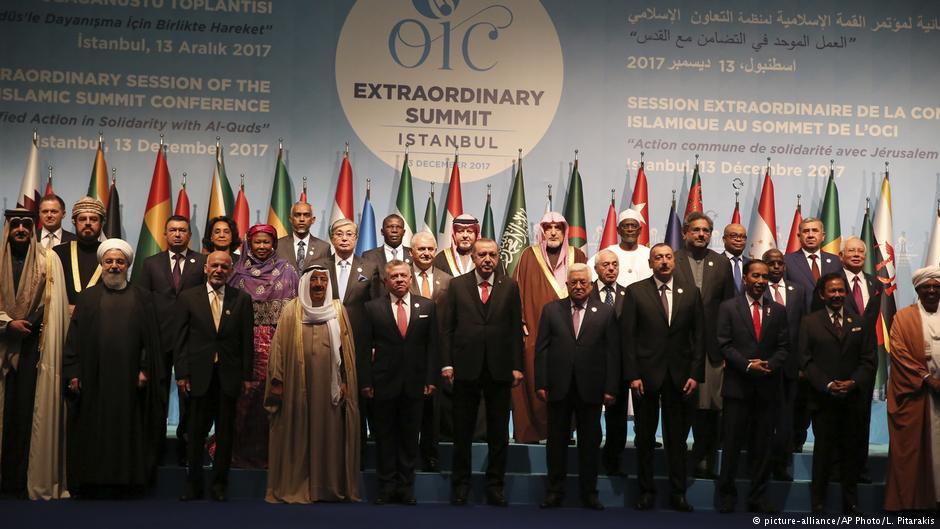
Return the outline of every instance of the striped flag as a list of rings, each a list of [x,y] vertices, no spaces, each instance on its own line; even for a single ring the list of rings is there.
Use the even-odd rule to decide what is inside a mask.
[[[305,175],[303,178],[302,189],[298,202],[305,203],[307,203],[307,179]]]
[[[506,214],[501,240],[500,251],[500,259],[509,275],[513,273],[520,259],[522,254],[529,245],[529,228],[525,198],[525,192],[521,156],[518,160],[515,178],[508,208]]]
[[[759,201],[757,215],[752,218],[753,222],[749,230],[750,247],[749,254],[751,258],[761,258],[766,251],[773,248],[777,248],[776,233],[775,200],[774,189],[769,166],[766,170]]]
[[[703,212],[702,189],[699,164],[697,159],[694,168],[685,211],[683,218],[693,211]]]
[[[267,223],[276,229],[278,238],[285,237],[291,233],[290,214],[292,208],[289,175],[283,157],[283,147],[279,145],[269,208]],[[301,202],[306,202],[306,196],[301,196]]]
[[[23,208],[38,214],[39,202],[41,198],[39,192],[40,170],[39,161],[38,138],[38,134],[34,131],[29,153],[28,155],[20,192],[16,202],[16,208]]]
[[[53,186],[53,181],[52,166],[49,166],[48,170],[48,174],[47,181],[45,188],[44,196],[49,196],[54,195]]]
[[[786,253],[790,253],[798,251],[801,249],[801,244],[799,238],[799,226],[802,221],[801,207],[798,196],[797,206],[795,210],[786,248]]]
[[[404,219],[404,228],[405,232],[402,241],[403,246],[410,246],[412,237],[416,231],[417,226],[416,224],[415,207],[413,193],[413,183],[408,161],[408,154],[405,152],[396,202],[396,213]]]
[[[666,229],[664,242],[672,248],[674,252],[679,250],[681,248],[682,238],[682,222],[679,218],[676,209],[676,201],[674,195],[672,201]]]
[[[650,227],[649,229],[648,190],[647,178],[645,174],[645,163],[641,161],[634,186],[631,201],[631,208],[640,213],[642,220],[641,232],[638,238],[638,244],[649,246],[650,242],[649,237]]]
[[[741,224],[740,206],[739,201],[736,194],[735,205],[732,215],[731,222],[733,224]]]
[[[436,237],[438,233],[437,220],[436,206],[433,188],[433,184],[432,186],[426,206],[423,229],[422,230],[430,233]]]
[[[618,231],[617,214],[614,202],[612,198],[608,211],[602,237],[598,249],[601,250],[614,245],[618,244]]]
[[[353,175],[348,155],[348,146],[342,161],[335,195],[335,199],[330,220],[330,226],[338,220],[344,219],[355,220],[355,216],[353,206]]]
[[[250,225],[250,209],[244,191],[244,176],[242,175],[238,194],[235,201],[232,217],[236,224],[239,237],[244,240]]]
[[[881,195],[875,213],[873,228],[873,232],[878,254],[876,258],[875,273],[884,290],[882,295],[879,319],[876,329],[878,340],[878,355],[874,397],[880,400],[884,400],[887,377],[887,358],[890,351],[890,343],[888,339],[888,332],[891,327],[896,311],[896,268],[895,253],[893,245],[893,228],[891,196],[889,176],[886,170],[881,189]],[[874,253],[874,246],[870,250]]]
[[[167,249],[167,242],[164,234],[166,222],[170,215],[171,207],[170,182],[170,176],[164,152],[162,145],[158,150],[153,171],[148,198],[144,213],[137,245],[136,254],[137,262]],[[143,271],[143,266],[133,266],[132,281],[139,277],[139,273]],[[177,212],[181,206],[185,205],[185,216],[189,217],[188,198],[183,205],[178,199]],[[185,197],[185,182],[180,192]]]
[[[204,233],[211,233],[211,227],[208,221],[217,216],[229,216],[233,214],[234,210],[234,196],[225,171],[224,161],[222,149],[220,144],[217,140],[215,158],[215,168],[212,176],[207,213],[206,227]]]
[[[455,154],[448,192],[446,208],[441,222],[440,231],[438,238],[438,248],[444,248],[450,247],[452,243],[453,221],[457,216],[463,214],[461,189],[458,156]]]
[[[834,178],[834,172],[830,167],[828,182],[819,217],[823,224],[825,231],[825,236],[822,246],[822,250],[830,253],[837,254],[841,251],[841,231],[838,190]]]
[[[87,195],[96,199],[100,199],[107,211],[109,189],[108,172],[103,149],[103,139],[99,135],[99,140],[89,184]]]
[[[587,243],[587,238],[583,194],[582,182],[578,167],[577,151],[573,165],[565,202],[563,215],[568,223],[568,241],[571,246],[575,248],[584,249]]]
[[[186,189],[186,175],[184,172],[178,195],[174,215],[184,216],[189,221],[191,212],[191,208],[188,195]]]
[[[491,204],[491,195],[489,186],[488,185],[482,226],[481,237],[496,240],[495,229]]]
[[[370,190],[367,188],[366,196],[364,201],[359,226],[359,233],[357,243],[355,250],[355,255],[360,256],[365,252],[378,247],[376,232],[375,217],[374,211],[370,199]]]
[[[112,177],[112,181],[109,189],[108,200],[108,204],[106,212],[106,219],[103,227],[102,232],[106,238],[123,238],[122,230],[121,209],[119,195],[116,185],[116,179]]]

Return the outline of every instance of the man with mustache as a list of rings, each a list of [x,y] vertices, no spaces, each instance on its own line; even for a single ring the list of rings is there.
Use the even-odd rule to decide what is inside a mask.
[[[740,451],[745,444],[748,427],[752,438],[749,453],[750,473],[750,488],[747,499],[748,512],[769,513],[778,510],[767,502],[765,496],[771,469],[771,451],[774,429],[774,419],[780,410],[780,387],[783,369],[787,357],[789,328],[787,324],[786,308],[764,297],[768,285],[769,267],[763,260],[751,259],[744,267],[744,293],[725,301],[719,307],[717,334],[720,351],[726,363],[722,389],[723,405],[723,445],[720,476],[718,481],[719,511],[725,513],[734,512],[737,498],[735,482]]]
[[[800,220],[798,236],[800,241],[801,249],[785,255],[787,281],[795,282],[801,285],[806,293],[813,292],[820,277],[825,274],[842,272],[842,263],[838,255],[823,251],[821,247],[826,235],[823,223],[820,219],[813,217],[808,217]],[[812,295],[806,295],[807,311],[811,309],[810,305],[814,303]]]
[[[471,215],[464,213],[455,218],[452,224],[452,242],[450,248],[445,248],[435,257],[434,266],[443,270],[455,277],[473,270],[474,264],[471,253],[473,244],[480,236],[480,225],[478,220]]]
[[[0,245],[0,426],[0,492],[36,499],[60,498],[65,494],[64,463],[58,455],[62,452],[63,433],[60,428],[62,413],[61,405],[62,383],[58,375],[62,352],[62,344],[68,323],[67,302],[61,265],[56,255],[39,244],[33,236],[36,215],[24,208],[5,211],[6,220]]]
[[[57,245],[53,249],[63,265],[67,292],[70,308],[73,309],[80,293],[96,284],[101,276],[102,272],[98,262],[97,253],[101,231],[105,221],[105,208],[100,200],[86,196],[75,203],[72,210],[72,221],[76,229],[77,240]]]
[[[546,407],[544,402],[537,398],[534,367],[537,332],[542,310],[546,304],[568,296],[566,280],[568,268],[575,263],[584,263],[588,260],[581,250],[568,245],[568,225],[566,219],[558,212],[549,212],[544,215],[536,232],[536,244],[524,250],[512,275],[518,284],[522,303],[525,370],[526,375],[524,383],[513,389],[513,434],[517,443],[537,443],[547,438],[548,432]]]
[[[135,253],[126,241],[112,237],[98,246],[97,256],[102,269],[101,282],[83,291],[72,313],[64,355],[63,372],[73,404],[69,411],[67,466],[69,491],[82,497],[122,497],[138,494],[151,482],[160,440],[165,428],[165,391],[161,390],[166,381],[159,355],[161,350],[159,330],[150,293],[128,282],[128,271]]]

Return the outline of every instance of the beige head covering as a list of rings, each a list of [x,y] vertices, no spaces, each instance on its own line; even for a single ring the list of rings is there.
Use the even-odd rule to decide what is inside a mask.
[[[106,215],[104,204],[99,200],[89,196],[85,196],[77,201],[73,206],[72,213],[72,218],[74,219],[81,213],[96,213],[101,219],[104,222]]]
[[[930,266],[922,268],[915,271],[912,276],[912,282],[915,288],[923,284],[932,279],[940,281],[940,266]]]

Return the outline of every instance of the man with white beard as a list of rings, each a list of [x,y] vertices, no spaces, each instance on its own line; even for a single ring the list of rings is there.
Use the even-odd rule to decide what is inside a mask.
[[[161,350],[158,326],[150,293],[128,282],[128,270],[133,261],[134,252],[128,243],[120,239],[107,239],[97,248],[97,256],[102,271],[100,283],[82,292],[78,299],[70,322],[64,357],[63,370],[72,404],[69,414],[67,464],[69,489],[74,494],[86,497],[122,497],[139,493],[150,483],[156,460],[156,448],[165,406],[165,375],[157,354]]]

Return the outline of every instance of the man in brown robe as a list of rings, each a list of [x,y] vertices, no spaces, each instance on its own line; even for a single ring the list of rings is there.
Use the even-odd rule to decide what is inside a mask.
[[[535,371],[535,351],[537,332],[543,307],[549,302],[564,298],[568,295],[566,284],[568,266],[575,263],[585,263],[588,259],[580,249],[569,246],[567,237],[568,225],[564,217],[556,212],[548,212],[541,219],[537,233],[537,243],[526,249],[522,254],[513,275],[519,286],[522,305],[524,344],[524,383],[512,388],[512,411],[514,439],[521,443],[536,443],[547,438],[548,431],[546,405],[536,396]]]
[[[297,297],[283,308],[274,336],[268,363],[264,405],[270,416],[270,432],[266,502],[307,503],[317,501],[359,501],[360,428],[354,342],[349,319],[340,300],[333,300],[329,269],[314,264],[301,276]]]
[[[915,271],[912,278],[919,301],[898,311],[894,319],[890,333],[890,366],[887,391],[887,406],[889,437],[889,456],[884,508],[888,511],[937,509],[940,505],[940,490],[937,485],[940,478],[940,311],[940,267],[932,266]]]

